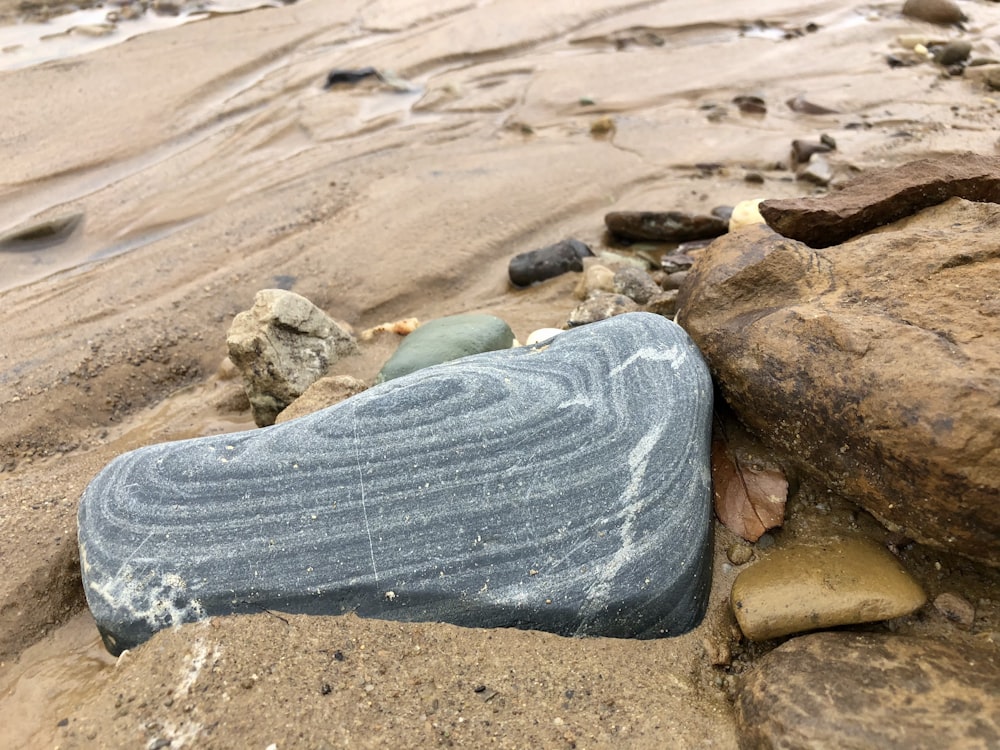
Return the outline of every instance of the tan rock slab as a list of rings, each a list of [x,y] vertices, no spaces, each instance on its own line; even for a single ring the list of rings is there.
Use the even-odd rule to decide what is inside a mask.
[[[295,401],[278,414],[275,423],[279,424],[320,410],[341,402],[352,396],[362,392],[368,388],[367,383],[350,375],[328,376],[321,378],[308,387]]]
[[[820,633],[793,639],[768,654],[739,684],[736,705],[741,747],[826,750],[881,748],[985,750],[1000,747],[1000,656],[997,651],[956,646],[931,640],[889,635],[842,633]]]
[[[923,209],[956,197],[972,201],[1000,202],[1000,158],[969,153],[917,160],[900,167],[871,170],[844,186],[842,190],[820,197],[766,200],[759,204],[760,213],[771,227],[784,236],[801,241],[814,248],[825,248],[845,241],[859,234],[914,214]]]
[[[766,558],[740,573],[733,585],[731,603],[738,622],[745,635],[752,640],[761,641],[805,631],[895,618],[911,613],[926,603],[926,595],[919,585],[889,551],[865,539],[843,539],[816,546],[805,546],[776,550]]]

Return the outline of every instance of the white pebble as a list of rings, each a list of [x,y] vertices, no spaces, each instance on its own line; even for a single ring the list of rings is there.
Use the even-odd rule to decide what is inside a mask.
[[[729,223],[729,231],[731,232],[741,227],[756,224],[766,223],[765,222],[758,208],[763,199],[753,199],[739,202],[734,208]]]
[[[563,329],[553,328],[543,328],[530,333],[526,341],[526,345],[530,346],[552,338],[557,335],[563,333]]]

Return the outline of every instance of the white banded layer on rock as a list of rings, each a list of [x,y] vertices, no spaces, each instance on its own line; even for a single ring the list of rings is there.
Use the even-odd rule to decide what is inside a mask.
[[[574,330],[537,345],[467,357],[392,380],[317,413],[261,430],[150,446],[118,457],[93,480],[79,503],[79,539],[86,597],[109,650],[116,653],[143,642],[160,628],[213,615],[278,610],[300,613],[359,615],[411,621],[443,621],[466,626],[534,628],[569,635],[656,637],[681,634],[701,622],[710,586],[710,436],[713,385],[700,353],[680,327],[659,316],[637,312]]]

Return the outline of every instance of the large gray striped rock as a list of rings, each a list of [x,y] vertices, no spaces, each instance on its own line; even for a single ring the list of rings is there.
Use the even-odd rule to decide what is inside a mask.
[[[79,510],[79,539],[86,596],[107,646],[114,653],[141,643],[161,628],[211,615],[275,609],[300,613],[348,613],[402,620],[439,620],[467,626],[512,626],[572,634],[635,637],[677,635],[700,623],[710,584],[710,486],[709,455],[712,385],[701,355],[680,327],[659,316],[636,312],[574,330],[535,346],[471,356],[395,379],[315,414],[261,430],[151,446],[117,457],[85,490]]]

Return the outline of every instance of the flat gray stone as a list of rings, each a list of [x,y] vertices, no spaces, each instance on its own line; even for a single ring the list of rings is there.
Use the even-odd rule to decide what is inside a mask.
[[[118,457],[92,481],[79,503],[79,540],[86,597],[108,649],[115,654],[141,643],[161,628],[214,615],[270,610],[322,614],[346,613],[409,621],[443,621],[466,626],[532,628],[564,634],[646,638],[681,634],[701,622],[710,586],[711,508],[709,458],[713,384],[699,352],[681,328],[660,316],[635,312],[571,331],[538,345],[471,356],[389,381],[320,412],[260,430],[150,446]]]

